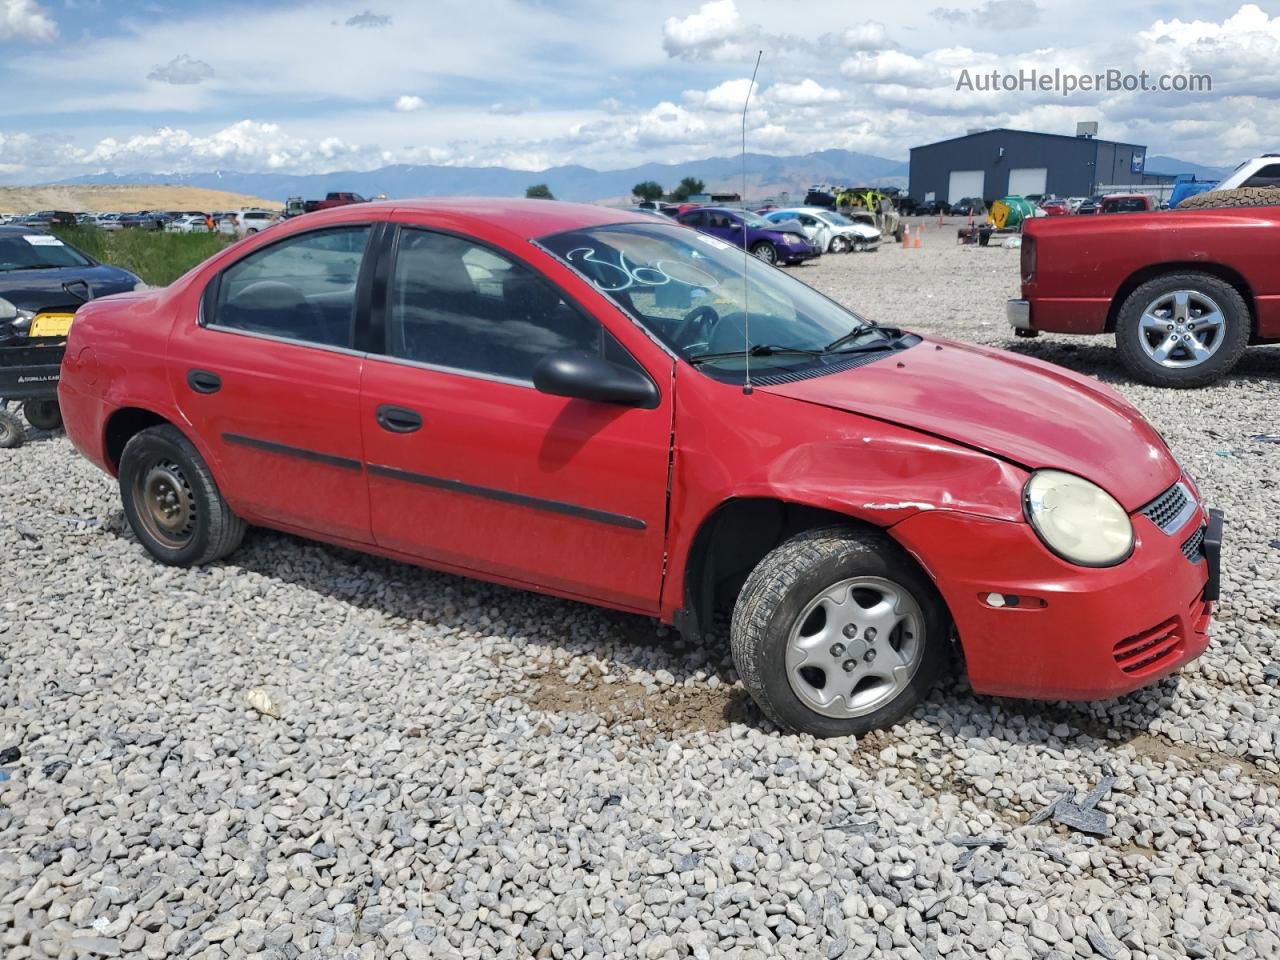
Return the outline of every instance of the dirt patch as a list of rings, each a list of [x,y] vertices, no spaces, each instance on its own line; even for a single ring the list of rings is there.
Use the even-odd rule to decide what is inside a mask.
[[[760,722],[746,692],[739,687],[663,687],[651,692],[641,685],[628,682],[606,683],[597,676],[586,676],[573,685],[558,675],[547,675],[537,679],[537,685],[530,693],[519,696],[530,709],[550,713],[583,713],[598,716],[608,724],[651,720],[655,732],[667,734],[693,730],[714,731],[725,729],[731,724]]]
[[[1280,788],[1280,773],[1266,769],[1248,758],[1233,756],[1174,741],[1158,734],[1140,733],[1128,740],[1127,745],[1133,748],[1139,756],[1159,762],[1178,761],[1194,770],[1208,767],[1217,771],[1232,766],[1238,766],[1245,777],[1257,783]]]

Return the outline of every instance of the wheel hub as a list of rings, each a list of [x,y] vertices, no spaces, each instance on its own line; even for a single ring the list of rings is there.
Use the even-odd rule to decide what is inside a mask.
[[[1204,293],[1194,290],[1178,290],[1161,294],[1144,309],[1139,321],[1139,343],[1149,358],[1164,367],[1174,369],[1199,366],[1216,353],[1224,339],[1225,317],[1219,305]]]
[[[907,686],[920,664],[924,650],[923,615],[917,602],[903,587],[880,577],[859,577],[839,582],[812,599],[798,616],[788,638],[786,668],[791,689],[806,706],[824,716],[843,718],[866,716],[891,701]]]
[[[195,504],[191,489],[181,468],[171,461],[163,460],[152,464],[140,473],[138,484],[140,516],[148,531],[160,541],[172,547],[180,547],[190,540],[195,528]]]

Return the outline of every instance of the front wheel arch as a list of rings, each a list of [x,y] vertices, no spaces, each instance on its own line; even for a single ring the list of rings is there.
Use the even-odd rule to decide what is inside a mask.
[[[775,548],[792,537],[808,530],[835,525],[893,536],[890,529],[848,513],[770,497],[745,497],[726,500],[703,518],[686,554],[682,587],[682,608],[676,616],[676,624],[681,632],[691,637],[710,635],[717,628],[717,613],[732,605],[751,571]],[[932,573],[913,555],[914,560],[930,583],[935,582]]]

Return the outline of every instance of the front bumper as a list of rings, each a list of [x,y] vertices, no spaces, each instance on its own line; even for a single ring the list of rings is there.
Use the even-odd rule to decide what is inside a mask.
[[[1074,566],[1049,554],[1027,523],[993,520],[944,511],[921,512],[893,527],[891,532],[928,570],[946,601],[956,624],[972,688],[978,693],[1031,699],[1088,700],[1113,698],[1151,684],[1199,656],[1208,646],[1208,627],[1217,589],[1221,514],[1197,508],[1192,519],[1170,536],[1141,515],[1133,516],[1136,545],[1129,559],[1114,567],[1095,569]]]
[[[1029,330],[1033,329],[1031,321],[1031,305],[1029,301],[1021,299],[1009,299],[1006,308],[1007,318],[1011,326],[1016,330]]]

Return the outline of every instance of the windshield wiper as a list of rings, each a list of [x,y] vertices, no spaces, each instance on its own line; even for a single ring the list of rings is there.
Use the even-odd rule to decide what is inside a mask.
[[[867,332],[875,332],[881,334],[883,338],[889,342],[891,348],[896,348],[895,342],[902,337],[902,330],[895,328],[889,328],[865,321],[846,334],[833,341],[825,347],[823,352],[836,352],[840,347]],[[871,349],[884,349],[883,346],[876,345]],[[849,350],[843,350],[839,352],[856,352]]]
[[[793,355],[813,357],[821,356],[824,351],[804,348],[780,346],[765,344],[754,344],[747,351],[740,350],[703,354],[690,358],[688,362],[694,365],[721,360],[731,359],[748,355],[755,357],[781,355]]]

